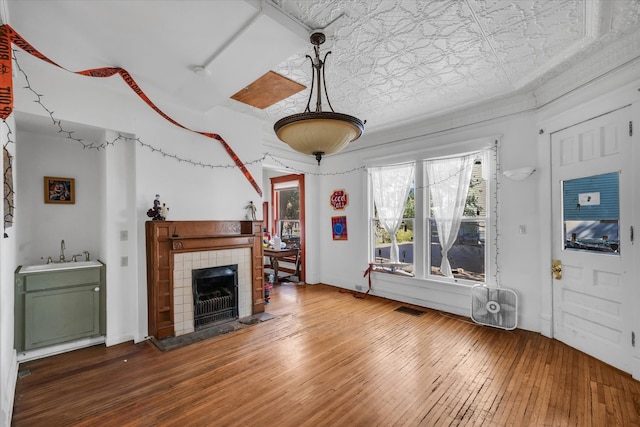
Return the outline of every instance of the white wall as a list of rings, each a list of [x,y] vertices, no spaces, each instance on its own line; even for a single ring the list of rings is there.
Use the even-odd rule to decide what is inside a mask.
[[[155,152],[134,141],[119,141],[105,151],[83,150],[73,142],[59,135],[55,126],[49,131],[23,129],[16,133],[16,226],[0,246],[2,265],[0,300],[0,425],[9,425],[12,409],[18,365],[13,343],[13,273],[17,265],[43,262],[40,257],[59,257],[60,240],[65,239],[67,256],[86,250],[107,263],[107,346],[130,340],[141,341],[147,334],[146,263],[144,225],[155,194],[159,193],[170,208],[169,218],[176,220],[243,219],[248,201],[261,205],[261,197],[245,178],[218,141],[176,127],[157,115],[118,79],[94,79],[73,75],[23,56],[19,61],[29,78],[29,84],[43,96],[42,101],[70,131],[74,131],[73,122],[105,129],[104,140],[114,141],[120,131],[173,155],[205,164],[228,166],[216,168],[195,166]],[[206,116],[161,106],[166,113],[194,130],[219,133],[244,162],[261,158],[261,124],[255,119],[220,108]],[[75,205],[44,205],[43,179],[44,175],[76,178],[77,195]],[[19,72],[15,79],[15,111],[47,117],[47,112],[34,102],[35,96],[22,88],[26,83]],[[247,167],[258,184],[262,183],[261,163],[255,163]],[[121,231],[128,231],[128,240],[120,241]],[[125,256],[129,266],[120,266]]]
[[[57,244],[50,248],[56,256],[60,239],[64,238],[68,248],[77,241],[107,261],[107,344],[114,344],[128,339],[143,340],[147,334],[146,265],[144,222],[150,219],[145,215],[157,193],[168,206],[170,220],[218,220],[243,219],[248,201],[261,205],[261,197],[245,178],[221,144],[216,140],[175,126],[160,116],[129,90],[119,78],[99,79],[77,76],[18,53],[18,61],[29,77],[29,84],[43,96],[42,101],[60,119],[105,129],[105,139],[112,142],[119,132],[135,138],[145,144],[153,146],[153,150],[134,140],[121,140],[106,149],[103,160],[96,158],[87,163],[85,150],[68,152],[58,174],[69,176],[69,162],[77,174],[95,173],[94,209],[105,212],[102,219],[92,218],[91,211],[78,205],[66,206],[68,215],[58,219],[61,227],[79,232],[65,232],[64,236],[46,237]],[[168,115],[193,130],[216,133],[222,136],[243,162],[261,158],[261,124],[256,119],[221,108],[206,115],[162,105],[157,105]],[[27,83],[19,73],[16,80],[16,111],[38,115],[47,115],[28,90],[18,90]],[[37,261],[44,248],[53,244],[26,234],[23,252]],[[43,207],[37,202],[42,195],[41,187],[24,177],[25,192],[39,210]],[[260,162],[247,166],[258,185],[262,185],[262,171]],[[17,161],[29,164],[41,161],[33,158],[38,152],[26,151]],[[35,210],[27,216],[29,221],[40,220]],[[129,241],[120,242],[120,233],[127,230]],[[172,156],[206,165],[195,166]],[[128,267],[121,267],[123,257],[127,257]],[[77,186],[89,180],[84,178],[77,180]]]
[[[10,425],[13,406],[15,387],[18,367],[16,353],[14,346],[14,319],[13,315],[14,299],[14,272],[16,264],[16,230],[21,220],[14,210],[15,224],[7,230],[8,237],[0,239],[0,366],[0,425],[5,426]],[[4,125],[0,125],[0,145],[6,145],[9,152],[14,158],[13,167],[15,184],[16,169],[15,158],[15,144],[11,143],[7,144],[7,129]],[[15,131],[15,123],[12,116],[6,121],[11,130]],[[2,173],[0,181],[4,185],[4,177]]]
[[[107,330],[106,344],[111,345],[130,340],[137,340],[145,334],[146,316],[146,303],[143,308],[141,301],[146,301],[146,286],[139,286],[137,278],[139,265],[137,246],[138,225],[136,206],[136,193],[137,185],[135,173],[136,152],[134,143],[115,144],[104,152],[102,168],[103,172],[100,206],[105,215],[101,228],[100,238],[102,258],[106,264]],[[117,135],[112,131],[107,131],[105,136],[110,140]],[[126,238],[121,234],[126,232]]]
[[[368,279],[362,276],[368,267],[367,178],[364,169],[350,174],[323,177],[319,198],[320,218],[319,226],[322,258],[321,281],[350,289],[360,286],[365,291],[368,287]],[[525,181],[517,182],[500,177],[499,208],[499,285],[516,290],[521,298],[519,326],[526,329],[539,330],[540,292],[535,285],[539,279],[538,234],[538,205],[536,195],[538,177],[534,176]],[[537,133],[535,127],[535,113],[523,113],[509,118],[490,121],[456,130],[429,134],[429,128],[424,129],[425,136],[413,138],[408,141],[395,141],[373,150],[356,150],[323,160],[325,169],[345,171],[363,165],[366,159],[393,155],[498,135],[502,136],[499,148],[499,167],[504,170],[537,165]],[[440,283],[432,281],[374,273],[371,294],[464,315],[469,315],[470,297],[468,287]],[[348,241],[333,241],[331,233],[331,216],[347,215]],[[336,189],[342,188],[349,194],[349,206],[343,211],[334,211],[328,202],[330,194]],[[526,225],[527,234],[519,234],[519,225]]]
[[[499,174],[498,253],[499,285],[517,291],[519,298],[519,314],[518,327],[539,332],[552,337],[550,259],[551,235],[550,224],[550,160],[549,133],[632,103],[636,130],[640,119],[640,83],[637,79],[640,64],[636,63],[535,110],[526,98],[519,105],[517,96],[512,102],[513,111],[509,113],[508,102],[496,102],[419,124],[410,124],[403,130],[363,136],[350,150],[323,160],[323,171],[345,171],[364,165],[366,159],[387,156],[494,135],[501,135],[499,162],[501,171],[532,165],[538,170],[525,181],[511,181]],[[367,289],[368,281],[363,274],[368,265],[367,179],[364,172],[322,177],[319,199],[320,281],[348,289]],[[373,275],[372,294],[449,312],[469,316],[470,299],[468,287],[377,273]],[[332,241],[329,217],[342,214],[348,217],[349,241]],[[349,195],[349,207],[342,213],[332,210],[327,201],[332,191],[343,187]],[[636,351],[637,360],[633,375],[640,378],[640,353]],[[633,215],[635,224],[640,223],[640,208],[635,204]],[[640,150],[634,150],[634,164],[640,163]],[[634,329],[640,328],[640,314],[634,320]],[[639,262],[635,264],[634,278],[640,274]],[[519,234],[520,225],[526,226],[526,234]],[[502,119],[486,119],[498,113]],[[546,99],[550,98],[546,88],[542,87]],[[634,139],[640,139],[637,130]]]
[[[100,231],[103,220],[101,201],[104,196],[102,190],[101,153],[95,150],[86,150],[71,140],[55,135],[47,135],[19,130],[16,134],[17,147],[16,152],[16,160],[18,167],[16,177],[16,215],[22,219],[16,229],[18,240],[18,250],[16,256],[18,265],[43,264],[49,256],[55,261],[60,258],[61,240],[65,240],[65,256],[69,261],[72,255],[81,253],[85,250],[89,251],[93,259],[100,259]],[[75,178],[75,204],[44,204],[43,176]]]

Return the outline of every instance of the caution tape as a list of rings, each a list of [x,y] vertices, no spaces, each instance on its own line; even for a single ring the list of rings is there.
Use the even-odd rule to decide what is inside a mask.
[[[262,196],[262,190],[244,164],[225,140],[219,134],[207,132],[196,131],[185,126],[173,119],[152,102],[125,68],[115,67],[106,67],[77,71],[68,70],[50,59],[36,49],[7,24],[2,24],[0,28],[0,118],[6,120],[13,111],[13,89],[11,43],[35,57],[74,74],[102,78],[107,78],[118,74],[124,81],[144,102],[161,116],[174,125],[183,129],[218,141],[259,195]]]

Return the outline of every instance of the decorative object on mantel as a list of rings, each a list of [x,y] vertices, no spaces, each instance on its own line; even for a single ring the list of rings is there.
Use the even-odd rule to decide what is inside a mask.
[[[519,169],[508,170],[503,172],[504,175],[511,180],[517,181],[521,181],[527,178],[533,174],[537,170],[533,167],[524,167]]]
[[[0,118],[6,120],[13,111],[13,64],[11,50],[12,43],[27,53],[50,64],[69,72],[80,75],[101,78],[107,78],[117,74],[147,105],[167,121],[180,128],[218,141],[259,195],[262,196],[262,190],[246,167],[228,143],[218,134],[193,130],[181,124],[169,116],[153,103],[136,82],[128,71],[120,67],[104,67],[74,72],[61,66],[44,55],[36,49],[7,24],[1,24],[0,29],[0,48],[5,54],[0,56],[0,65],[3,71],[0,75],[0,87],[4,88],[3,101],[3,106],[0,110]]]
[[[244,207],[247,209],[247,214],[245,215],[245,219],[250,220],[256,220],[256,211],[257,209],[253,202],[254,201],[250,201],[248,205]]]
[[[160,195],[156,193],[152,208],[147,211],[147,216],[151,218],[155,221],[163,221],[167,219],[169,209],[166,205],[166,203],[160,203]]]
[[[338,152],[351,142],[359,138],[364,130],[364,123],[358,118],[342,113],[336,113],[330,103],[326,88],[324,65],[327,57],[331,52],[327,52],[321,61],[319,54],[319,46],[325,42],[326,38],[322,32],[314,32],[309,38],[314,47],[315,59],[307,55],[312,65],[312,83],[306,108],[304,112],[285,117],[277,121],[274,125],[274,130],[278,138],[287,144],[293,149],[304,154],[315,156],[319,166],[322,156]],[[322,98],[323,86],[326,100],[332,112],[322,111]],[[316,93],[316,108],[313,113],[310,109],[310,103],[315,87]]]

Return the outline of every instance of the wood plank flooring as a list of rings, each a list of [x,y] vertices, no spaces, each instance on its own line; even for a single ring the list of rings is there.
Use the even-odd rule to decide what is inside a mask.
[[[14,426],[405,426],[631,426],[640,425],[640,384],[628,375],[559,342],[528,331],[506,331],[472,324],[468,319],[425,309],[421,317],[393,311],[404,304],[370,296],[360,299],[326,285],[276,285],[267,310],[275,319],[165,353],[149,342],[120,344],[112,347],[97,346],[22,364],[19,371],[30,370],[32,374],[18,379],[13,416]]]

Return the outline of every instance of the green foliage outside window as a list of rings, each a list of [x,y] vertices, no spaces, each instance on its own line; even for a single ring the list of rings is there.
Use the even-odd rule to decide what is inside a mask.
[[[279,191],[280,197],[280,214],[279,219],[284,220],[298,220],[300,215],[300,203],[299,199],[300,195],[298,187],[293,189],[284,189]]]

